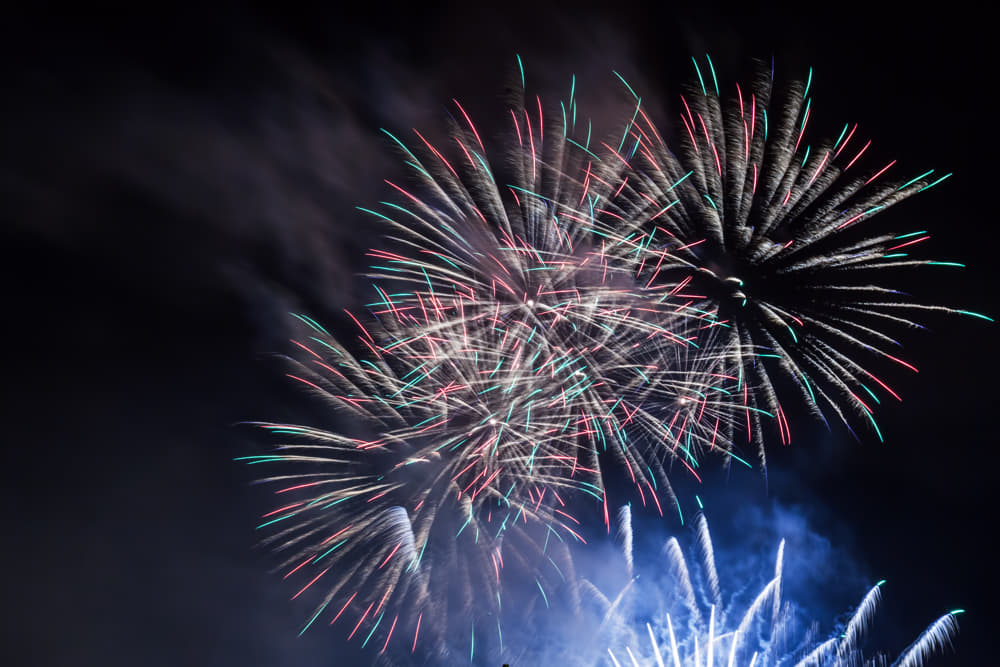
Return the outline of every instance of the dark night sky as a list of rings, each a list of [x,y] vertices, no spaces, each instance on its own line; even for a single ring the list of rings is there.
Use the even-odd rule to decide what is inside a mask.
[[[442,128],[447,101],[456,96],[487,126],[502,114],[501,96],[518,51],[541,85],[563,85],[575,71],[597,91],[617,68],[664,104],[690,72],[690,55],[710,51],[723,78],[743,77],[751,57],[774,57],[780,72],[799,74],[814,66],[815,106],[829,132],[846,120],[859,121],[880,152],[916,173],[933,167],[956,173],[948,183],[887,213],[901,227],[932,230],[937,258],[967,262],[964,272],[926,274],[908,282],[917,296],[995,315],[993,123],[986,20],[947,3],[931,13],[871,14],[866,5],[815,10],[802,3],[794,13],[714,12],[700,5],[678,11],[618,2],[606,11],[514,5],[483,11],[464,5],[435,10],[360,3],[362,12],[141,11],[111,20],[9,16],[0,28],[4,90],[0,136],[1,253],[4,291],[4,570],[5,665],[354,665],[333,631],[296,636],[306,607],[294,604],[255,543],[254,520],[269,500],[232,459],[263,446],[234,423],[249,419],[310,419],[310,410],[269,355],[285,350],[285,312],[293,307],[322,316],[355,303],[345,284],[372,232],[352,208],[375,200],[397,163],[376,128]],[[886,443],[852,441],[842,429],[828,436],[805,422],[792,449],[773,452],[769,499],[808,507],[848,542],[865,570],[896,584],[886,595],[885,616],[911,636],[948,608],[965,607],[956,653],[933,664],[984,665],[995,629],[994,515],[998,434],[991,380],[1000,376],[997,326],[970,319],[927,317],[930,332],[913,332],[906,353],[921,364],[919,376],[894,375],[906,400],[882,413]]]

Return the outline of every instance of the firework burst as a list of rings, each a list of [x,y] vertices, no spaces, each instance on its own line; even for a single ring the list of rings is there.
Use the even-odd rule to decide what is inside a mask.
[[[404,630],[413,651],[428,615],[441,627],[451,619],[468,626],[471,653],[477,626],[502,644],[501,616],[504,562],[533,580],[544,600],[548,577],[562,576],[548,552],[550,541],[582,540],[565,495],[587,493],[602,503],[610,530],[603,470],[612,464],[631,476],[639,500],[663,513],[664,503],[676,503],[667,475],[672,464],[695,476],[703,450],[726,450],[734,419],[728,398],[738,378],[724,374],[722,346],[699,344],[717,335],[701,316],[679,307],[663,289],[647,289],[634,281],[643,261],[634,244],[603,235],[604,219],[626,214],[614,201],[628,184],[623,165],[599,159],[587,140],[573,141],[566,126],[546,127],[538,98],[536,115],[522,106],[512,113],[513,133],[506,168],[517,185],[499,186],[478,133],[456,102],[465,124],[452,129],[459,159],[452,161],[426,140],[424,159],[396,140],[417,176],[416,188],[396,187],[402,203],[384,202],[383,213],[368,210],[386,226],[387,248],[370,251],[376,300],[365,315],[350,314],[356,335],[339,338],[308,317],[298,316],[305,327],[290,374],[351,424],[335,431],[289,424],[258,424],[287,440],[274,454],[250,457],[251,464],[283,465],[288,473],[268,478],[288,500],[260,526],[275,533],[266,541],[287,556],[280,569],[303,583],[296,596],[323,590],[305,628],[324,618],[343,623],[366,644],[376,635],[385,647]],[[444,651],[445,639],[432,637],[434,650]]]
[[[619,530],[629,582],[615,597],[609,597],[584,578],[580,592],[600,614],[589,657],[581,660],[587,664],[604,664],[615,667],[632,666],[685,667],[794,665],[798,667],[870,666],[891,664],[883,652],[868,657],[864,650],[865,637],[873,624],[884,581],[871,588],[845,623],[823,639],[816,624],[805,624],[800,610],[783,598],[785,540],[778,545],[772,573],[756,595],[741,591],[728,600],[721,586],[711,535],[704,514],[695,516],[690,558],[676,537],[669,538],[661,552],[667,579],[662,583],[647,582],[633,573],[631,514],[626,507],[619,515]],[[955,610],[934,621],[891,665],[917,667],[935,653],[950,645],[958,629],[956,617],[962,610]]]
[[[650,501],[662,511],[657,493],[674,500],[665,469],[676,462],[695,476],[704,449],[729,450],[729,436],[743,409],[722,398],[738,392],[739,377],[724,373],[730,354],[703,312],[687,307],[666,289],[637,283],[646,260],[636,240],[609,230],[634,215],[626,164],[608,143],[573,137],[575,105],[572,94],[552,123],[546,124],[539,97],[511,112],[512,136],[504,168],[492,169],[479,133],[459,104],[452,136],[457,157],[452,160],[417,133],[425,151],[413,151],[393,136],[417,179],[416,194],[392,183],[404,203],[383,202],[383,212],[368,211],[388,226],[393,249],[372,251],[379,301],[370,305],[401,351],[429,341],[450,341],[468,361],[470,385],[499,405],[485,413],[516,439],[562,453],[554,457],[570,463],[566,477],[592,489],[604,489],[601,459],[605,454],[633,478],[642,504]]]
[[[332,430],[285,424],[259,424],[287,441],[273,454],[249,457],[249,463],[285,466],[285,473],[264,480],[277,484],[280,507],[265,517],[268,543],[284,555],[283,576],[302,581],[295,596],[319,596],[303,631],[322,620],[350,627],[349,638],[389,646],[394,637],[414,652],[422,635],[439,657],[456,645],[447,628],[454,623],[472,661],[488,635],[502,648],[503,591],[511,579],[533,583],[547,607],[546,590],[563,577],[549,544],[583,540],[567,499],[588,494],[601,503],[607,531],[612,528],[605,483],[611,469],[632,479],[638,501],[659,511],[677,502],[668,477],[675,469],[695,477],[707,451],[738,459],[737,430],[763,447],[761,416],[774,417],[783,443],[791,437],[780,395],[793,385],[815,411],[874,418],[865,397],[897,393],[867,369],[868,357],[911,365],[887,351],[899,344],[879,327],[915,324],[906,313],[921,310],[962,311],[913,303],[869,276],[887,269],[945,263],[910,259],[903,250],[927,239],[921,234],[864,234],[868,217],[942,180],[929,172],[908,182],[884,183],[884,168],[858,178],[846,176],[868,148],[855,149],[854,129],[814,149],[802,143],[811,108],[807,86],[795,88],[776,118],[768,119],[770,77],[745,92],[737,87],[738,104],[724,113],[717,88],[684,100],[685,152],[678,159],[666,146],[637,99],[624,116],[624,131],[602,142],[577,127],[575,93],[545,114],[541,98],[522,95],[510,112],[511,129],[500,166],[492,165],[480,133],[458,101],[447,146],[435,146],[417,131],[414,150],[387,131],[412,173],[414,184],[388,183],[397,198],[365,211],[383,228],[384,245],[369,252],[375,299],[335,336],[305,315],[291,376],[342,416],[344,427]],[[772,604],[769,636],[782,637],[779,554],[776,577],[725,644],[730,656],[741,655],[751,629],[761,627],[760,605]],[[688,581],[690,617],[708,628],[671,648],[676,661],[693,646],[716,652],[716,622],[723,623],[717,577],[709,576],[715,606],[708,615],[696,610]],[[919,647],[951,637],[948,620]],[[676,543],[671,557],[682,583],[685,564]],[[628,595],[609,605],[608,624],[623,626],[615,611]],[[703,525],[701,547],[710,565],[711,541]]]
[[[868,422],[881,439],[872,411],[883,397],[900,398],[887,382],[873,373],[874,363],[883,362],[917,372],[900,354],[891,328],[920,326],[912,319],[919,312],[936,311],[985,317],[968,311],[918,303],[884,283],[892,270],[922,266],[961,266],[955,263],[921,259],[911,254],[930,238],[926,231],[890,232],[870,220],[892,206],[949,178],[933,170],[895,180],[896,160],[869,166],[869,145],[855,125],[846,124],[837,139],[811,143],[807,132],[813,111],[809,84],[793,83],[776,105],[772,72],[762,73],[750,87],[735,86],[731,100],[724,100],[709,59],[710,81],[697,69],[700,85],[681,98],[680,154],[675,156],[644,113],[637,115],[624,158],[634,167],[631,197],[647,204],[645,213],[631,216],[616,233],[641,238],[648,258],[639,282],[671,286],[687,307],[710,313],[729,341],[732,362],[729,371],[751,387],[743,392],[749,434],[753,431],[761,442],[760,415],[775,419],[782,442],[790,441],[790,429],[781,397],[786,389],[799,395],[817,416],[829,410],[850,426],[853,414]]]

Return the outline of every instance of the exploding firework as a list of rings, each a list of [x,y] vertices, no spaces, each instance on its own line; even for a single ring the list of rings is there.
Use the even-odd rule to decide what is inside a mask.
[[[353,316],[355,335],[338,338],[309,317],[297,316],[305,328],[290,375],[350,422],[339,431],[284,424],[258,424],[287,441],[273,454],[249,457],[251,464],[284,465],[287,473],[270,478],[284,502],[259,526],[275,533],[266,541],[287,557],[279,567],[302,584],[295,596],[322,594],[303,631],[323,617],[346,624],[366,644],[377,634],[384,650],[403,630],[414,651],[421,632],[436,632],[452,618],[469,630],[470,653],[486,631],[502,646],[502,571],[514,561],[520,579],[529,576],[544,600],[547,577],[562,577],[547,548],[551,540],[582,540],[564,496],[586,493],[601,501],[609,528],[603,469],[612,464],[631,475],[639,500],[663,513],[664,502],[676,502],[666,473],[673,462],[694,476],[703,450],[726,450],[734,418],[730,399],[738,378],[724,373],[725,345],[704,345],[718,334],[700,315],[679,308],[666,291],[635,284],[642,260],[632,245],[602,236],[603,218],[625,215],[613,202],[627,184],[621,166],[598,158],[587,140],[573,141],[568,126],[546,127],[539,98],[535,115],[522,106],[513,113],[513,134],[506,161],[516,184],[501,188],[476,129],[456,104],[467,124],[453,129],[460,159],[454,163],[427,141],[427,163],[397,140],[419,180],[415,193],[394,185],[404,203],[384,203],[386,213],[371,212],[385,224],[388,248],[371,250],[377,300],[366,315]],[[447,641],[434,635],[431,650],[444,651]]]
[[[479,383],[478,371],[460,351],[462,342],[439,341],[439,361],[449,360],[448,370],[436,373],[419,363],[401,377],[384,357],[357,359],[330,339],[315,334],[310,341],[336,358],[312,357],[314,369],[299,361],[290,375],[307,385],[358,426],[353,430],[372,431],[376,437],[284,424],[258,424],[286,441],[273,454],[246,458],[251,464],[281,464],[289,472],[262,481],[279,485],[275,493],[285,501],[258,526],[276,532],[264,541],[287,556],[279,566],[287,578],[302,580],[295,599],[314,587],[324,591],[303,632],[326,612],[331,624],[349,616],[349,640],[359,633],[365,646],[378,630],[383,653],[396,631],[414,652],[423,634],[424,652],[446,654],[450,645],[445,621],[461,617],[467,630],[478,623],[502,643],[502,630],[496,626],[502,608],[501,581],[506,566],[517,573],[529,573],[544,596],[547,578],[558,576],[558,567],[544,552],[549,540],[581,539],[574,528],[578,522],[564,508],[565,480],[556,472],[565,466],[554,451],[516,439],[499,446],[504,430],[487,395],[467,390],[470,382]],[[429,376],[415,383],[418,371]],[[325,333],[314,322],[313,334]],[[544,425],[544,414],[535,418]]]
[[[735,86],[731,100],[724,101],[710,60],[711,79],[707,84],[698,68],[699,86],[681,97],[680,153],[676,156],[643,112],[637,115],[622,157],[632,165],[632,198],[647,203],[646,213],[631,215],[614,232],[637,240],[648,257],[639,282],[667,285],[691,307],[711,314],[728,340],[733,359],[728,371],[742,380],[748,431],[761,443],[761,414],[774,418],[783,443],[791,438],[782,396],[786,390],[798,394],[817,416],[831,410],[850,428],[853,414],[868,422],[881,439],[872,411],[882,396],[900,397],[874,370],[874,362],[890,362],[916,373],[915,366],[901,358],[891,328],[920,326],[911,318],[922,311],[937,311],[984,317],[967,311],[918,303],[885,283],[891,271],[921,266],[962,266],[953,262],[924,260],[910,254],[931,237],[924,231],[889,232],[870,221],[876,214],[950,177],[933,171],[893,181],[896,160],[868,168],[869,146],[855,125],[846,124],[836,140],[810,144],[807,131],[813,111],[809,91],[813,72],[805,84],[793,83],[779,104],[773,105],[773,72],[762,73],[750,87]]]
[[[428,338],[461,340],[482,374],[508,373],[512,381],[487,383],[482,390],[497,393],[506,412],[493,414],[508,430],[529,422],[531,409],[565,417],[562,428],[523,433],[537,447],[536,436],[563,441],[556,449],[572,456],[574,476],[581,458],[591,487],[603,488],[599,455],[605,452],[632,476],[642,502],[657,502],[657,487],[673,500],[663,463],[677,461],[694,475],[704,449],[727,449],[736,415],[730,399],[740,378],[722,372],[729,356],[728,340],[708,348],[701,338],[718,339],[704,313],[687,307],[666,289],[636,282],[646,261],[635,241],[619,231],[617,222],[633,218],[637,206],[621,194],[630,190],[626,164],[607,142],[575,141],[569,119],[577,115],[572,90],[568,103],[559,103],[563,113],[547,126],[540,97],[512,113],[512,135],[505,168],[492,170],[478,131],[456,102],[462,122],[452,129],[458,157],[452,161],[418,134],[427,151],[425,162],[396,138],[417,178],[419,195],[392,184],[404,196],[403,205],[383,202],[385,213],[369,211],[387,225],[399,252],[371,251],[382,263],[373,266],[371,277],[398,288],[380,290],[376,313],[405,344]],[[546,390],[538,389],[538,375],[550,376]],[[499,171],[516,184],[503,186]]]
[[[834,166],[855,132],[813,151],[800,145],[809,114],[808,89],[798,90],[768,130],[769,78],[726,116],[715,92],[685,103],[689,144],[682,160],[670,154],[636,98],[620,136],[597,142],[577,131],[574,90],[556,113],[543,114],[542,99],[523,96],[511,111],[512,132],[500,166],[493,167],[477,129],[458,102],[448,149],[436,147],[418,132],[418,151],[388,133],[413,171],[415,185],[390,184],[398,199],[367,211],[382,225],[384,246],[370,251],[376,301],[334,336],[307,316],[290,375],[341,415],[343,426],[330,430],[299,425],[259,424],[287,441],[273,454],[248,458],[251,463],[284,466],[285,474],[270,477],[283,501],[264,521],[286,577],[301,581],[295,595],[319,598],[305,625],[339,622],[366,645],[372,640],[385,652],[394,638],[413,652],[421,640],[440,658],[467,637],[469,660],[484,653],[484,639],[503,647],[504,586],[528,580],[542,597],[563,575],[548,546],[554,541],[583,541],[567,497],[589,494],[602,504],[606,528],[611,527],[605,481],[610,467],[632,479],[639,502],[659,510],[676,501],[668,475],[674,468],[697,477],[702,456],[714,450],[738,459],[733,439],[738,428],[762,444],[760,414],[775,418],[784,442],[790,431],[771,374],[785,376],[820,413],[821,402],[847,422],[845,406],[874,419],[860,392],[876,395],[866,381],[897,395],[851,356],[861,351],[909,365],[885,351],[897,343],[877,328],[884,323],[913,324],[898,311],[951,309],[910,303],[888,288],[853,279],[881,269],[943,263],[909,259],[895,251],[925,239],[907,235],[851,236],[874,213],[934,183],[926,175],[901,185],[878,185],[882,172],[839,185],[863,150],[842,167]],[[768,632],[780,637],[780,571],[767,598],[775,609]],[[741,657],[750,629],[727,634],[729,654]],[[707,644],[696,632],[689,641],[716,652],[716,612],[711,612]],[[951,636],[945,619],[929,640]],[[754,611],[746,622],[759,629],[762,617]]]
[[[619,511],[619,533],[628,583],[613,597],[606,596],[588,580],[582,579],[579,588],[597,614],[591,643],[581,651],[590,655],[580,662],[618,667],[648,665],[684,667],[796,665],[802,667],[890,664],[885,653],[865,656],[864,639],[872,625],[884,581],[869,590],[847,622],[822,639],[818,624],[804,624],[802,611],[783,598],[785,540],[779,543],[772,574],[756,594],[741,590],[727,600],[723,590],[707,520],[699,513],[693,523],[693,556],[689,558],[676,537],[669,538],[662,550],[666,580],[647,582],[635,573],[631,516],[628,506]],[[891,665],[917,667],[936,652],[950,645],[958,629],[955,610],[934,621]]]

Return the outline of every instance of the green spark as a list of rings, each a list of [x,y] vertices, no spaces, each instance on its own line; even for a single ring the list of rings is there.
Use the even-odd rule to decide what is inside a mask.
[[[692,61],[694,65],[701,87],[703,94],[707,96],[707,91],[706,91],[704,83],[700,69],[698,66],[696,59],[692,56]]]
[[[709,54],[706,54],[706,58],[710,67],[711,72],[717,96],[720,96],[719,88],[715,70],[714,71],[714,66],[710,57]]]
[[[640,98],[638,96],[631,87],[621,74],[620,75],[617,71],[613,71],[613,72],[625,86],[632,95],[637,102]]]

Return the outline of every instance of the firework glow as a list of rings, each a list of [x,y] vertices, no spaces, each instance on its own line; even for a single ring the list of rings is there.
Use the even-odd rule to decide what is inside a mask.
[[[670,477],[679,474],[698,482],[707,458],[754,467],[742,449],[753,445],[764,464],[764,423],[773,423],[783,444],[792,440],[783,395],[792,386],[817,416],[831,411],[848,424],[861,415],[882,438],[872,412],[881,395],[900,396],[867,367],[874,361],[889,361],[915,372],[883,325],[913,327],[912,313],[938,311],[984,317],[968,311],[918,303],[876,279],[896,268],[954,264],[911,257],[911,247],[930,238],[925,232],[886,233],[868,222],[875,214],[948,178],[931,171],[900,181],[887,180],[896,162],[864,172],[868,146],[849,125],[835,142],[807,143],[811,81],[791,85],[787,100],[768,116],[774,77],[768,73],[724,103],[715,76],[684,97],[679,158],[667,145],[632,88],[618,133],[595,139],[590,122],[578,122],[574,79],[567,98],[552,106],[526,93],[522,68],[520,96],[512,107],[501,162],[491,162],[479,130],[456,100],[447,143],[434,145],[415,129],[412,146],[384,130],[411,173],[412,183],[387,182],[395,199],[364,210],[381,228],[383,245],[368,251],[373,298],[366,312],[347,312],[338,336],[303,314],[288,374],[340,419],[336,429],[291,424],[257,423],[282,442],[274,453],[243,458],[248,463],[284,469],[262,481],[275,485],[280,507],[264,516],[265,542],[285,556],[279,567],[299,596],[317,601],[304,626],[340,624],[364,646],[450,656],[459,642],[471,663],[488,651],[503,653],[504,590],[525,583],[548,608],[548,593],[565,581],[568,545],[585,542],[572,500],[590,498],[601,506],[606,533],[612,529],[606,479],[618,475],[631,481],[635,501],[660,515],[680,509]],[[675,539],[664,550],[678,591],[684,591],[684,613],[660,616],[665,626],[649,624],[646,649],[633,640],[626,612],[634,582],[607,606],[601,633],[616,629],[608,656],[613,664],[702,665],[771,665],[801,653],[801,664],[860,664],[860,640],[881,590],[873,587],[841,637],[812,647],[812,637],[795,639],[781,591],[782,546],[773,578],[743,613],[723,606],[707,524],[702,516],[695,526],[711,608],[700,607],[688,565]],[[955,634],[953,614],[934,623],[900,662],[915,665]],[[629,510],[619,520],[629,575],[634,568]]]
[[[954,610],[934,621],[894,662],[883,652],[865,655],[865,640],[874,622],[884,580],[871,587],[846,621],[821,635],[819,624],[803,619],[803,611],[782,596],[785,561],[785,539],[778,544],[772,572],[767,573],[763,587],[756,593],[745,587],[728,598],[720,584],[720,569],[726,564],[717,562],[705,514],[694,517],[690,548],[684,549],[677,537],[671,537],[661,549],[659,563],[667,578],[647,581],[634,573],[631,514],[626,506],[619,514],[619,532],[628,582],[615,596],[606,596],[585,578],[580,584],[599,616],[592,657],[582,662],[617,667],[662,666],[685,667],[794,665],[800,667],[863,665],[889,665],[916,667],[941,650],[950,647],[959,627],[956,618],[963,610]]]
[[[609,465],[630,475],[640,501],[661,513],[676,502],[666,471],[672,463],[697,479],[702,452],[729,448],[724,436],[737,420],[730,401],[737,378],[718,372],[725,358],[703,317],[678,308],[664,290],[645,290],[634,282],[635,245],[600,237],[595,219],[610,213],[629,177],[589,156],[591,150],[558,132],[545,132],[539,100],[538,118],[523,109],[513,117],[516,146],[508,158],[520,185],[500,189],[472,123],[452,134],[464,163],[453,166],[436,147],[424,142],[433,164],[426,164],[399,142],[419,180],[423,199],[395,185],[407,204],[383,203],[402,222],[371,210],[389,229],[390,250],[372,249],[375,301],[364,320],[348,312],[358,335],[344,344],[311,318],[297,315],[305,329],[290,376],[360,426],[364,436],[287,424],[257,424],[291,441],[272,454],[246,458],[250,463],[291,465],[296,470],[264,481],[279,483],[278,495],[297,498],[266,517],[260,527],[279,531],[267,540],[289,556],[281,568],[305,582],[297,597],[315,584],[327,591],[306,627],[326,612],[336,620],[349,608],[360,618],[350,636],[369,624],[368,638],[384,622],[395,629],[400,608],[408,610],[415,650],[423,609],[500,616],[503,561],[527,548],[559,570],[546,551],[550,540],[583,541],[564,495],[586,494],[600,501],[610,530],[602,471]],[[433,577],[434,565],[464,575]],[[544,600],[544,576],[534,577]]]
[[[759,410],[747,411],[747,428],[760,438],[761,414],[771,417],[782,443],[790,442],[791,432],[774,375],[818,416],[830,410],[850,428],[856,415],[883,439],[873,413],[883,399],[902,400],[896,390],[871,370],[876,362],[918,372],[906,358],[893,330],[922,326],[913,317],[934,310],[991,320],[975,312],[918,302],[886,281],[901,270],[916,267],[962,267],[958,262],[923,259],[918,253],[931,236],[926,230],[892,232],[874,216],[952,176],[931,169],[920,174],[893,177],[901,170],[894,160],[877,163],[857,124],[846,123],[836,139],[810,141],[812,69],[805,83],[792,82],[783,93],[775,90],[774,69],[761,71],[753,83],[722,93],[710,57],[700,65],[693,61],[699,84],[680,97],[679,152],[673,152],[643,113],[629,131],[635,192],[647,202],[646,214],[632,216],[625,227],[643,241],[647,262],[641,278],[651,285],[669,285],[688,299],[685,306],[713,313],[730,342],[725,348],[734,355],[729,370],[750,385],[744,401]]]

